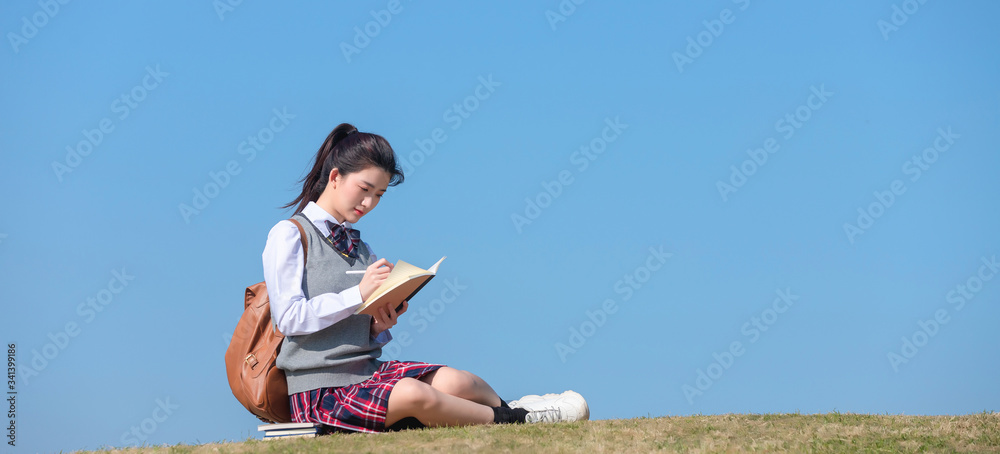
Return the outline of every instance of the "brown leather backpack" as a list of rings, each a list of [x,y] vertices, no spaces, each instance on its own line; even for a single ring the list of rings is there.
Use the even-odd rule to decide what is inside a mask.
[[[232,392],[239,402],[262,421],[272,423],[290,423],[291,419],[285,373],[274,365],[284,337],[272,321],[268,295],[265,282],[260,282],[245,289],[245,310],[237,325],[225,355],[226,368],[228,379]],[[298,227],[303,248],[304,264],[308,246],[305,233],[301,224],[296,219],[289,219]]]

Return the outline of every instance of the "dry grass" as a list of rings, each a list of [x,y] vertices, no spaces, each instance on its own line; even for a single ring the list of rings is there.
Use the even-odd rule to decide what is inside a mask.
[[[234,443],[213,443],[195,446],[183,445],[91,452],[142,453],[286,453],[371,452],[388,453],[477,451],[498,452],[640,452],[657,451],[695,453],[722,452],[878,452],[1000,452],[1000,413],[985,413],[957,416],[915,416],[847,414],[836,413],[811,415],[793,414],[743,414],[603,420],[561,424],[482,426],[417,430],[386,434],[335,434],[316,438],[267,441],[256,439]]]

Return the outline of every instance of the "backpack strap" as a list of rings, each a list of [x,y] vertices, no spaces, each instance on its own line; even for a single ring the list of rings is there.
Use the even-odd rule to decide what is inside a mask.
[[[302,226],[299,221],[293,218],[288,219],[297,226],[300,234],[300,241],[303,248],[304,266],[307,261],[308,243],[306,239],[306,235],[304,230]]]

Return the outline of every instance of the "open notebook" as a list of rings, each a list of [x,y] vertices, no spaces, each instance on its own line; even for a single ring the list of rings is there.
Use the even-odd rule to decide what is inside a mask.
[[[397,261],[389,275],[381,285],[355,313],[362,314],[374,315],[380,307],[386,306],[395,307],[397,311],[401,310],[403,301],[408,300],[414,295],[436,275],[439,265],[447,257],[443,257],[432,266],[425,270],[401,260]]]

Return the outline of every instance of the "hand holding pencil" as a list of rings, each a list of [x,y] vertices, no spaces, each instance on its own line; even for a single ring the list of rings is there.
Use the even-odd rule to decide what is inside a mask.
[[[393,268],[393,264],[389,262],[385,258],[381,258],[367,267],[359,287],[361,293],[362,301],[366,301],[382,283],[386,279]],[[358,270],[348,270],[347,274],[357,274]]]

